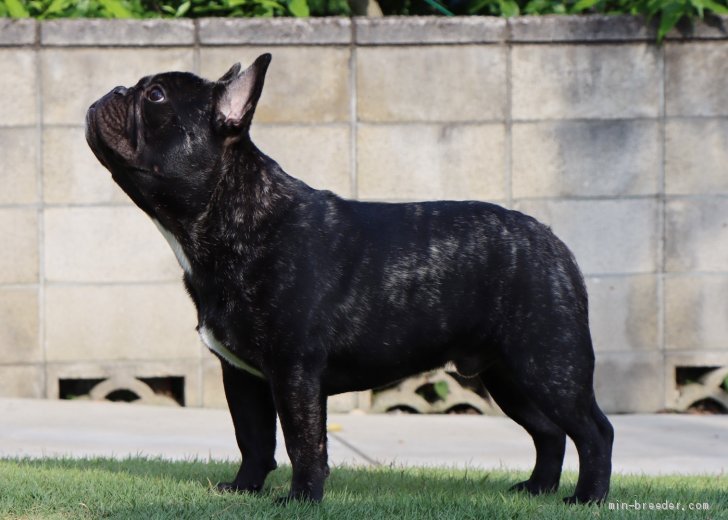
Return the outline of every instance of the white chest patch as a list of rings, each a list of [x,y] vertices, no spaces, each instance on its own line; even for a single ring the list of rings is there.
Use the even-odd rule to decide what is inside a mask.
[[[155,224],[169,244],[176,257],[179,264],[186,273],[191,274],[192,272],[191,264],[181,245],[174,235],[161,225],[156,219],[152,219]]]
[[[236,356],[215,337],[212,331],[205,326],[201,326],[199,329],[199,335],[206,347],[219,355],[234,367],[245,371],[253,375],[262,379],[266,379],[263,373],[253,367],[243,360]]]

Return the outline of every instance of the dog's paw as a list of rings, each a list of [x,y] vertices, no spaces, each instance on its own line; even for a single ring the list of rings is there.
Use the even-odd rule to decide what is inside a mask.
[[[557,490],[559,483],[546,485],[533,483],[529,480],[526,480],[511,486],[510,491],[522,492],[526,492],[532,495],[538,495],[546,493],[551,493]]]
[[[215,487],[216,491],[223,493],[258,493],[262,490],[263,484],[256,484],[240,485],[234,482],[227,483],[218,483]]]
[[[323,497],[322,494],[319,496],[314,496],[310,493],[306,492],[295,492],[291,491],[288,495],[275,499],[274,503],[279,506],[285,506],[292,502],[301,502],[320,503]]]
[[[568,505],[599,505],[603,502],[603,498],[596,499],[590,498],[581,498],[575,495],[563,498],[563,502]]]

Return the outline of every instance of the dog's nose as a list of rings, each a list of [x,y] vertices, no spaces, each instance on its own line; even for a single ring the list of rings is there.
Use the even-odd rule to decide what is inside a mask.
[[[114,94],[119,95],[124,95],[126,94],[128,90],[126,87],[122,86],[116,86],[112,91]]]

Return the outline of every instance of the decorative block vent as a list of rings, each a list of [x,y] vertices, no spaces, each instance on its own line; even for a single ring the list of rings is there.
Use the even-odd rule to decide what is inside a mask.
[[[130,402],[141,404],[147,404],[169,406],[184,406],[184,377],[178,376],[143,378],[137,378],[125,376],[116,376],[106,379],[86,379],[80,378],[59,380],[59,398],[64,399],[86,399],[99,401]]]
[[[405,380],[395,385],[386,387],[375,391],[372,401],[372,412],[379,413],[391,412],[414,413],[450,413],[496,415],[502,415],[501,411],[487,393],[479,379],[463,377],[447,368],[425,373]]]
[[[704,366],[677,366],[675,372],[675,379],[678,392],[678,397],[675,404],[675,410],[684,411],[690,410],[708,413],[728,413],[728,367]]]

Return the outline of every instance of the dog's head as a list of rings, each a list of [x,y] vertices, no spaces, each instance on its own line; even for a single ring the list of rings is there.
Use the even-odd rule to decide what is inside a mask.
[[[168,227],[175,221],[198,214],[205,206],[220,174],[225,168],[225,161],[232,159],[249,144],[249,128],[263,86],[265,74],[271,59],[270,54],[263,54],[245,71],[237,63],[216,82],[207,81],[190,73],[172,72],[145,77],[131,88],[117,87],[90,106],[86,116],[86,138],[97,158],[111,172],[114,179],[141,209]]]

